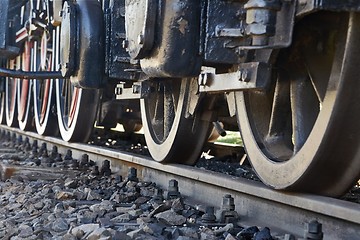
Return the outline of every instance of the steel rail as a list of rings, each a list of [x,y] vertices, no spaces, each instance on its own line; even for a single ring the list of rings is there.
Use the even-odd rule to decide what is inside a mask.
[[[240,222],[246,226],[254,225],[271,227],[272,232],[289,233],[301,238],[304,233],[306,224],[315,219],[321,223],[324,234],[324,239],[358,239],[360,235],[360,205],[358,204],[316,195],[274,191],[260,183],[249,180],[178,164],[163,165],[151,160],[150,158],[129,153],[86,144],[64,142],[58,138],[40,136],[31,132],[23,132],[2,125],[0,129],[11,131],[33,139],[37,139],[39,143],[46,142],[49,146],[56,145],[60,153],[64,153],[68,149],[72,149],[74,158],[79,158],[84,153],[88,154],[90,159],[100,162],[106,159],[111,161],[112,170],[122,175],[126,175],[129,167],[137,167],[138,177],[143,180],[155,182],[166,190],[170,179],[178,180],[181,194],[192,200],[198,201],[205,205],[210,205],[220,209],[222,199],[225,194],[231,194],[234,198],[236,209],[240,216]]]

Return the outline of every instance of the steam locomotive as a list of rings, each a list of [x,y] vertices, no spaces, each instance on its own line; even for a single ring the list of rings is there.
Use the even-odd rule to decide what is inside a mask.
[[[0,57],[1,95],[0,119],[2,124],[43,135],[61,136],[64,141],[87,142],[95,124],[110,129],[120,122],[127,132],[137,131],[142,125],[148,148],[154,160],[165,163],[195,164],[214,125],[222,131],[222,121],[225,129],[239,129],[250,161],[262,181],[273,188],[309,192],[331,196],[340,196],[360,178],[360,105],[358,101],[360,90],[360,2],[351,0],[101,0],[2,0],[0,7]]]

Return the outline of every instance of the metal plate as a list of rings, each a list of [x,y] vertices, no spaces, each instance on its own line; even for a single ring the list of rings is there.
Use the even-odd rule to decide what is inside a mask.
[[[70,2],[65,2],[61,14],[62,14],[61,37],[61,43],[60,48],[61,46],[60,56],[61,70],[63,77],[70,77],[75,68],[75,64],[76,44],[77,41],[76,36],[77,36],[76,32],[76,8],[74,4]]]
[[[125,19],[126,37],[127,44],[126,42],[125,46],[128,52],[133,59],[140,59],[146,57],[146,52],[152,48],[154,40],[154,35],[156,15],[156,7],[157,5],[155,0],[125,0]]]

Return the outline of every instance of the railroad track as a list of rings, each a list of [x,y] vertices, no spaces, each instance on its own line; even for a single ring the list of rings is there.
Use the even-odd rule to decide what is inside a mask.
[[[196,202],[200,208],[206,206],[214,206],[216,210],[220,210],[224,196],[229,194],[234,198],[235,210],[239,213],[241,225],[250,226],[254,225],[271,228],[272,232],[286,233],[291,234],[297,239],[302,238],[309,227],[309,223],[315,220],[322,224],[322,231],[325,239],[359,239],[360,233],[360,205],[336,199],[308,194],[289,193],[271,190],[261,183],[245,179],[178,164],[163,165],[153,161],[147,156],[136,155],[118,150],[78,143],[69,143],[53,137],[42,137],[30,132],[24,133],[12,128],[1,126],[1,130],[23,135],[30,138],[30,141],[37,140],[40,144],[45,142],[49,149],[54,145],[58,146],[58,151],[63,154],[70,148],[74,158],[79,158],[84,154],[88,154],[90,159],[101,164],[105,159],[110,160],[112,172],[123,176],[127,174],[130,167],[136,168],[139,179],[154,182],[163,189],[167,189],[170,179],[176,179],[179,184],[179,190],[188,202]],[[284,238],[291,239],[290,234]],[[310,228],[315,227],[310,224]]]

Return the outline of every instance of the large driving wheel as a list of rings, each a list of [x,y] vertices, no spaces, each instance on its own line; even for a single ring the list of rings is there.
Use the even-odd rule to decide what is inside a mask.
[[[4,91],[0,92],[0,124],[4,124],[6,122],[5,113],[5,89]]]
[[[88,141],[94,127],[98,102],[100,94],[98,90],[86,90],[73,87],[69,80],[59,79],[56,82],[56,89],[57,107],[59,127],[62,138],[66,141],[71,141],[84,142]]]
[[[340,196],[359,179],[360,167],[360,110],[359,97],[360,85],[359,76],[360,48],[358,44],[360,37],[360,14],[349,14],[322,13],[312,16],[308,16],[296,25],[293,45],[288,49],[280,51],[273,69],[273,79],[272,86],[268,91],[258,92],[236,92],[236,102],[237,114],[243,140],[252,165],[262,181],[273,188],[312,192],[330,196]]]
[[[0,124],[4,124],[5,122],[5,91],[1,91],[3,92],[0,92]]]
[[[197,84],[196,79],[158,79],[154,80],[150,80],[152,85],[151,90],[148,96],[141,100],[141,111],[145,138],[150,153],[154,159],[159,162],[174,162],[188,164],[194,164],[198,159],[204,143],[208,136],[209,125],[208,121],[201,120],[198,113],[192,117],[186,118],[187,104],[190,97],[190,84]]]
[[[11,127],[17,126],[18,125],[17,116],[17,86],[18,80],[14,78],[8,77],[6,77],[5,84],[5,112],[6,124]],[[20,64],[21,63],[20,56],[19,56],[14,60],[9,60],[8,63],[8,67],[11,69],[16,69]]]
[[[46,79],[44,80],[40,80],[34,81],[33,89],[34,95],[34,112],[35,124],[38,134],[43,135],[56,135],[58,132],[58,126],[57,122],[54,85],[54,79]],[[54,70],[55,68],[54,64],[55,50],[55,32],[54,30],[51,39],[44,30],[40,43],[36,42],[34,44],[34,51],[36,54],[36,63],[33,71],[39,71]],[[52,40],[52,44],[49,44],[49,40]]]
[[[32,80],[26,79],[20,79],[17,84],[18,98],[18,116],[19,128],[22,130],[29,130],[33,127],[32,123],[33,119],[32,104],[31,98],[32,88]],[[30,52],[33,47],[33,42],[27,41],[24,44],[24,50],[21,56],[22,60],[22,70],[26,71],[30,71],[32,63],[33,54]]]
[[[6,122],[5,113],[5,83],[5,78],[1,78],[0,81],[0,89],[1,87],[0,96],[0,124],[4,124]],[[0,66],[5,67],[6,65],[6,64],[5,60],[4,62],[0,64],[2,65]],[[4,64],[5,66],[3,66]]]
[[[100,90],[84,89],[74,87],[71,83],[69,79],[56,79],[55,83],[56,89],[56,101],[58,121],[60,133],[63,140],[68,141],[84,142],[88,141],[93,129],[96,118],[97,109],[100,98]],[[57,27],[56,32],[56,57],[55,66],[58,66],[60,62],[60,27]]]

